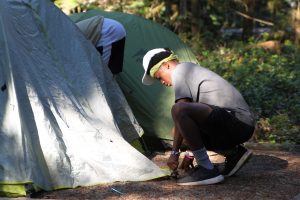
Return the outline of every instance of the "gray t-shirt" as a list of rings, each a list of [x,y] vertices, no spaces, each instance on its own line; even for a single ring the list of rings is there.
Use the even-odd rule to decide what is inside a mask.
[[[99,16],[99,15],[77,22],[76,24],[77,26],[88,40],[89,40],[95,45],[100,38],[101,36],[101,30],[104,18],[103,16]]]
[[[249,107],[240,93],[240,92],[224,79],[215,73],[207,69],[193,63],[185,62],[177,65],[172,76],[172,83],[175,90],[175,101],[184,98],[188,98],[195,102],[199,102],[224,108],[235,112],[236,117],[241,121],[252,126],[254,125],[254,121],[253,116],[250,111]]]

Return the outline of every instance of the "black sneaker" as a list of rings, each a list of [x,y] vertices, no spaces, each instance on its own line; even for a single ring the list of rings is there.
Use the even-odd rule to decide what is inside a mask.
[[[206,185],[218,183],[223,181],[224,179],[225,178],[221,175],[216,167],[210,170],[198,165],[189,172],[187,176],[184,177],[179,179],[177,182],[178,185]]]
[[[238,172],[238,171],[250,158],[252,154],[252,152],[244,147],[240,145],[235,149],[235,152],[231,154],[226,156],[225,162],[225,166],[223,172],[222,170],[222,174],[226,177],[229,177],[233,175]]]

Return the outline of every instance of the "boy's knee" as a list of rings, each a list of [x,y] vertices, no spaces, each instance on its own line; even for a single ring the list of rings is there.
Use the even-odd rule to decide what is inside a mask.
[[[175,104],[174,104],[172,108],[171,112],[173,119],[178,121],[186,117],[190,117],[196,119],[197,119],[197,121],[206,119],[211,112],[212,110],[212,108],[205,104],[198,103],[196,104],[191,103],[187,102],[179,102]]]
[[[172,107],[171,111],[173,118],[179,118],[183,116],[187,115],[187,111],[188,103],[182,102],[177,102],[179,103],[175,103]]]

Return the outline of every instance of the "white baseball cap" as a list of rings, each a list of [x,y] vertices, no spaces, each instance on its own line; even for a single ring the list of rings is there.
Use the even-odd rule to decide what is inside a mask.
[[[142,79],[142,83],[145,85],[149,85],[153,84],[153,83],[155,79],[150,76],[149,72],[149,68],[150,68],[164,58],[165,57],[156,57],[155,59],[155,56],[159,54],[164,52],[168,53],[172,53],[171,52],[169,49],[165,48],[157,48],[155,49],[150,50],[144,55],[143,60],[143,65],[145,72]]]

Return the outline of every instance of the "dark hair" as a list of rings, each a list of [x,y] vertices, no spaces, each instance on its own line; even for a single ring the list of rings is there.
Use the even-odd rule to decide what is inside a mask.
[[[172,51],[170,49],[166,48],[164,48],[166,51],[161,52],[154,55],[151,59],[148,65],[147,73],[149,76],[150,72],[150,71],[153,67],[154,66],[162,60],[168,57],[172,54]]]

